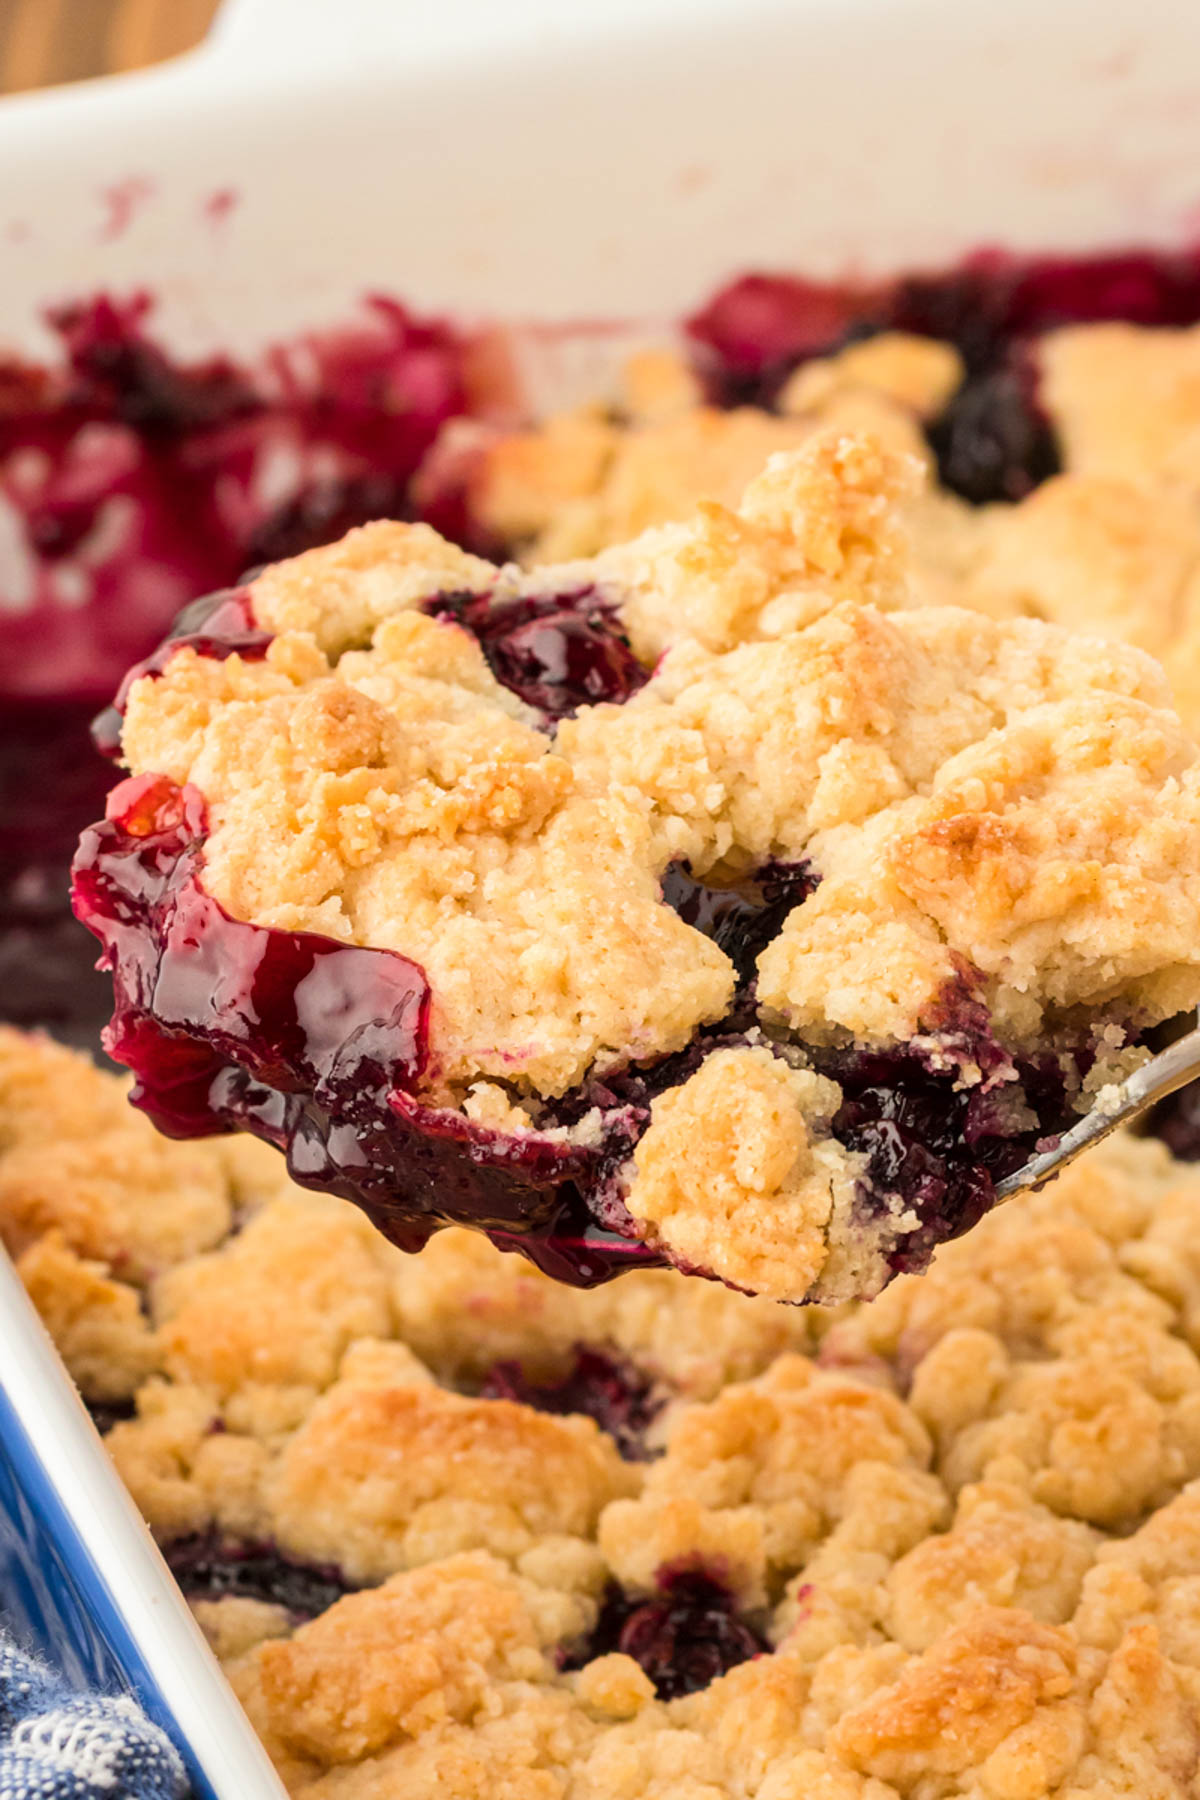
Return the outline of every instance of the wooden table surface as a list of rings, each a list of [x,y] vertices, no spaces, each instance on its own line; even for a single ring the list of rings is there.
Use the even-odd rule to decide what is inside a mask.
[[[22,90],[151,64],[188,50],[203,38],[220,0],[0,0],[0,92]]]

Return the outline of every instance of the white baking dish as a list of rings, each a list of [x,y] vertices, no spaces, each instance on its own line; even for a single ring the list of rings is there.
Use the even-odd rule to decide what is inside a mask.
[[[348,318],[364,290],[389,291],[421,308],[524,325],[611,321],[658,329],[745,268],[871,272],[946,261],[984,242],[1029,249],[1191,241],[1199,234],[1200,6],[1173,0],[655,0],[230,0],[208,45],[163,69],[0,103],[0,345],[46,354],[43,306],[74,295],[148,287],[158,299],[155,333],[184,352],[215,346],[250,353],[270,339]],[[0,1260],[0,1361],[8,1574],[24,1567],[23,1604],[80,1677],[128,1679],[187,1749],[200,1794],[219,1800],[266,1800],[282,1791],[114,1475],[9,1267]],[[563,399],[624,336],[556,330],[522,337],[532,392]]]
[[[283,1790],[146,1528],[103,1450],[100,1439],[8,1259],[0,1252],[0,1582],[6,1625],[49,1656],[78,1684],[113,1691],[132,1688],[151,1717],[168,1730],[185,1758],[197,1800],[281,1800]]]
[[[210,44],[163,69],[7,100],[0,108],[0,337],[34,345],[46,300],[97,288],[152,287],[166,335],[182,348],[205,343],[240,349],[344,314],[368,286],[463,315],[563,321],[674,317],[746,267],[827,273],[943,262],[982,242],[1061,249],[1195,236],[1200,9],[1183,0],[722,0],[229,0]],[[212,196],[228,193],[237,203],[213,217]],[[130,216],[113,231],[116,190]]]

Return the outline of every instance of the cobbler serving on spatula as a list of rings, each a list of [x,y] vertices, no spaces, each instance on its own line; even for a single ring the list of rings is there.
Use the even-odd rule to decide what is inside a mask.
[[[864,438],[834,434],[771,460],[734,512],[716,503],[585,561],[521,571],[463,553],[426,526],[383,522],[265,570],[244,588],[188,611],[176,637],[128,680],[105,727],[128,770],[75,859],[75,910],[100,940],[116,993],[108,1050],[135,1071],[134,1101],[177,1137],[245,1128],[284,1149],[296,1180],[355,1199],[396,1243],[415,1250],[444,1223],[472,1224],[561,1278],[589,1285],[631,1267],[664,1263],[784,1300],[869,1296],[987,1212],[998,1180],[1097,1101],[1144,1054],[1145,1033],[1200,1001],[1200,753],[1171,709],[1165,677],[1143,652],[1032,621],[919,604],[907,561],[908,460]]]

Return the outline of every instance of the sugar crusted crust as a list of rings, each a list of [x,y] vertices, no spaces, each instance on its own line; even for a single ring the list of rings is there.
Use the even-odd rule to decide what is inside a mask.
[[[716,503],[588,561],[522,575],[467,557],[422,526],[378,525],[265,572],[250,590],[256,618],[276,635],[264,661],[214,660],[181,648],[160,678],[134,683],[122,738],[129,767],[196,785],[208,804],[205,886],[238,919],[401,952],[423,968],[433,997],[425,1098],[513,1134],[561,1130],[547,1104],[597,1074],[681,1052],[730,1012],[737,979],[729,956],[662,901],[661,878],[678,862],[719,889],[775,864],[810,867],[820,884],[757,956],[756,1021],[746,1043],[716,1051],[653,1101],[649,1129],[621,1177],[622,1199],[638,1230],[675,1260],[776,1298],[835,1297],[879,1288],[902,1216],[884,1206],[870,1226],[853,1209],[862,1158],[829,1134],[840,1091],[779,1047],[935,1043],[951,995],[967,992],[1009,1052],[1100,1029],[1100,1064],[1126,1031],[1180,1011],[1200,999],[1200,763],[1155,665],[1128,646],[1068,637],[1042,622],[918,604],[901,501],[916,480],[910,458],[836,432],[769,463],[735,511]],[[554,731],[496,679],[470,633],[417,609],[440,593],[538,596],[588,588],[610,604],[651,676],[625,703],[582,706]],[[933,405],[953,370],[911,369],[912,349],[883,344],[875,373]],[[807,370],[812,391],[859,391],[863,376]],[[698,1138],[695,1121],[717,1101],[727,1126]],[[762,1125],[761,1156],[737,1142],[749,1117]],[[566,1137],[582,1143],[599,1125],[590,1113]],[[960,1080],[984,1079],[965,1055]]]
[[[268,1152],[219,1174],[229,1212],[211,1242],[146,1244],[145,1224],[163,1213],[162,1155],[188,1197],[196,1185],[194,1148],[157,1144],[114,1080],[53,1045],[0,1032],[0,1226],[90,1400],[136,1392],[136,1415],[107,1435],[117,1465],[164,1542],[207,1531],[352,1565],[362,1587],[302,1623],[269,1599],[203,1599],[196,1608],[296,1800],[478,1799],[498,1793],[530,1800],[745,1800],[1078,1799],[1191,1796],[1200,1764],[1200,1264],[1200,1180],[1156,1144],[1119,1138],[1074,1167],[1050,1192],[1013,1201],[870,1305],[805,1315],[658,1271],[591,1294],[569,1293],[471,1234],[446,1232],[416,1258],[395,1253],[351,1209],[292,1188]],[[559,1649],[587,1640],[609,1580],[635,1600],[687,1560],[714,1569],[769,1651],[667,1701],[632,1656],[606,1649],[564,1670]],[[624,1463],[594,1422],[472,1393],[493,1360],[517,1356],[540,1378],[558,1373],[580,1338],[632,1358],[659,1382],[666,1403],[651,1431],[656,1459]],[[115,1229],[104,1185],[61,1179],[61,1151],[104,1135],[127,1169],[125,1221]],[[136,1373],[107,1322],[136,1313],[145,1339]],[[28,1208],[34,1131],[50,1134],[36,1225]],[[137,1257],[98,1248],[112,1230],[144,1243]],[[232,1146],[202,1146],[216,1168]]]

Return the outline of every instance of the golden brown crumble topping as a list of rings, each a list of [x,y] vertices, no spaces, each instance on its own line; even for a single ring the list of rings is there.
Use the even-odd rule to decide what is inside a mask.
[[[469,498],[481,521],[536,562],[599,552],[640,530],[681,520],[703,499],[734,505],[743,486],[772,451],[802,443],[813,428],[863,428],[918,457],[926,472],[906,511],[913,538],[913,592],[918,599],[969,606],[1003,617],[1024,614],[1135,643],[1164,661],[1183,717],[1200,724],[1200,581],[1195,500],[1200,488],[1200,331],[1108,323],[1049,330],[1037,343],[1038,397],[1056,432],[1064,471],[1018,504],[971,508],[936,485],[916,422],[936,416],[963,378],[957,352],[943,343],[889,331],[800,366],[781,391],[778,416],[748,407],[723,412],[707,406],[683,359],[663,351],[630,368],[618,409],[559,415],[521,433],[482,435],[472,460]]]
[[[648,1133],[619,1174],[620,1196],[641,1235],[676,1261],[776,1298],[839,1298],[880,1288],[895,1239],[915,1223],[906,1201],[886,1196],[871,1220],[852,1204],[864,1157],[830,1133],[843,1091],[804,1063],[803,1047],[935,1045],[951,995],[965,988],[1006,1050],[1024,1053],[1099,1031],[1093,1086],[1122,1068],[1122,1037],[1200,1000],[1200,762],[1155,664],[1128,645],[1067,635],[1040,620],[918,604],[902,502],[922,477],[917,462],[872,440],[825,431],[801,450],[772,458],[734,509],[717,502],[588,560],[522,574],[466,556],[425,527],[382,523],[266,571],[250,589],[256,618],[276,634],[262,661],[216,660],[180,648],[162,674],[133,684],[122,739],[129,768],[197,786],[208,808],[204,885],[236,919],[399,952],[421,966],[432,996],[423,1098],[518,1139],[541,1127],[564,1146],[594,1144],[603,1122],[594,1110],[561,1127],[545,1104],[613,1070],[681,1053],[730,1013],[739,976],[728,954],[663,901],[662,880],[675,863],[721,889],[777,864],[811,869],[817,891],[789,913],[757,957],[754,1026],[739,1049],[718,1049],[654,1100]],[[554,729],[494,676],[476,636],[421,604],[486,588],[498,600],[594,591],[615,613],[650,676],[623,704],[584,704]],[[918,412],[935,407],[957,370],[919,341],[877,341],[807,375],[823,401],[877,392]],[[984,1078],[964,1054],[962,1083]],[[798,1055],[778,1061],[781,1032]]]
[[[56,1178],[62,1152],[104,1133],[127,1171],[122,1228],[133,1238],[161,1213],[174,1165],[186,1214],[197,1182],[195,1149],[156,1142],[115,1081],[63,1049],[0,1033],[0,1226],[89,1400],[136,1392],[136,1415],[107,1434],[117,1464],[167,1548],[197,1531],[262,1545],[364,1584],[303,1621],[269,1596],[198,1597],[195,1608],[296,1800],[843,1800],[1190,1800],[1200,1757],[1200,1176],[1153,1143],[1120,1136],[1069,1170],[1051,1190],[1012,1201],[871,1304],[803,1315],[665,1272],[634,1274],[594,1294],[569,1292],[470,1233],[445,1232],[416,1258],[394,1252],[348,1207],[292,1189],[279,1162],[219,1143],[203,1149],[226,1214],[206,1242],[157,1243],[154,1260],[97,1247],[114,1220],[105,1184]],[[631,1654],[588,1644],[613,1581],[633,1606],[653,1601],[665,1570],[702,1563],[767,1650],[667,1700]],[[478,1392],[489,1365],[515,1358],[537,1379],[557,1374],[582,1340],[629,1359],[658,1382],[666,1405],[651,1428],[653,1460],[628,1462],[592,1420]],[[36,1225],[22,1184],[4,1178],[30,1120],[51,1134]]]

